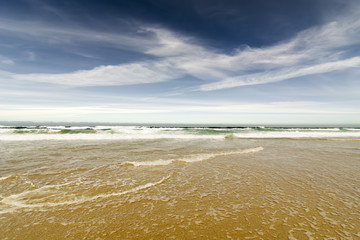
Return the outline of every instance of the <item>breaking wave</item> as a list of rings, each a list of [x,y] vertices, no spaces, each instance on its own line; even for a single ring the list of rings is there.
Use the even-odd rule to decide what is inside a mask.
[[[360,138],[360,128],[290,128],[280,127],[276,128],[262,127],[170,127],[150,127],[128,126],[87,126],[83,127],[61,126],[11,127],[13,126],[0,126],[0,141],[23,141],[46,140],[109,140],[164,139],[225,139],[248,138]]]

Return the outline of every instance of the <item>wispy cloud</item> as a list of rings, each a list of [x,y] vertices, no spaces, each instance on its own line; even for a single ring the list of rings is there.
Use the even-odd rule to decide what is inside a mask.
[[[235,77],[228,78],[214,83],[205,84],[200,87],[200,90],[204,91],[208,91],[221,89],[235,87],[250,85],[263,84],[274,82],[282,81],[288,79],[310,75],[330,72],[339,70],[346,69],[353,67],[360,67],[360,57],[356,57],[347,59],[333,62],[328,62],[305,67],[295,68],[286,68],[283,70],[276,70],[272,71],[246,75]]]
[[[146,62],[126,64],[113,66],[111,65],[97,67],[91,70],[82,70],[71,73],[63,74],[12,74],[10,77],[17,80],[41,82],[71,86],[97,86],[126,85],[150,83],[167,81],[182,76],[171,64],[164,61],[159,62]]]
[[[99,44],[102,43],[121,48],[143,51],[153,44],[152,37],[147,35],[147,32],[141,31],[140,26],[134,26],[137,28],[131,32],[127,31],[121,32],[109,32],[91,29],[75,25],[70,27],[68,26],[64,27],[33,20],[29,21],[16,20],[12,19],[0,18],[0,30],[3,34],[15,36],[19,39],[31,41],[32,40],[53,45],[62,45],[75,44],[84,42],[91,43],[95,43]]]
[[[249,47],[248,49],[238,51],[235,55],[227,57],[226,65],[221,69],[233,70],[227,77],[211,83],[207,83],[199,87],[198,90],[205,91],[216,90],[247,85],[253,85],[270,83],[308,75],[330,72],[360,66],[360,58],[350,52],[352,47],[356,46],[360,37],[360,21],[350,17],[319,27],[315,27],[302,32],[292,39],[288,41],[271,47],[254,49]],[[257,73],[249,74],[245,70],[251,70]]]
[[[206,106],[196,105],[190,107],[186,105],[181,105],[175,108],[170,105],[164,104],[160,106],[147,106],[143,104],[126,104],[126,106],[122,104],[97,105],[93,106],[86,105],[84,106],[57,106],[35,105],[0,105],[0,114],[7,117],[4,119],[15,119],[20,116],[26,116],[30,119],[34,119],[38,117],[44,117],[53,121],[63,117],[80,117],[96,115],[105,115],[124,116],[121,114],[156,114],[167,113],[172,114],[197,113],[220,113],[243,114],[257,114],[261,113],[284,114],[350,114],[360,114],[360,111],[351,107],[347,108],[335,108],[328,103],[314,102],[276,102],[272,103],[262,103],[256,104],[252,103],[246,104],[224,104],[210,103]]]
[[[0,55],[0,66],[3,65],[13,65],[15,64],[14,60],[7,57],[3,56]]]
[[[23,81],[43,82],[71,86],[101,86],[124,85],[151,83],[169,81],[188,75],[201,79],[205,83],[192,89],[199,91],[209,91],[235,87],[270,83],[304,76],[341,70],[360,66],[360,57],[351,51],[355,47],[359,47],[360,31],[360,20],[356,13],[339,17],[332,22],[305,30],[299,33],[291,39],[274,45],[261,48],[254,48],[248,47],[235,50],[232,54],[225,54],[218,50],[204,45],[196,39],[176,33],[163,28],[143,27],[141,33],[133,35],[127,33],[115,34],[84,29],[52,27],[34,22],[20,24],[15,21],[0,21],[0,31],[5,31],[25,37],[29,37],[64,43],[78,41],[103,42],[130,48],[155,57],[151,60],[141,61],[125,64],[101,66],[88,70],[79,70],[71,73],[55,74],[48,74],[36,73],[30,74],[2,73],[8,78]]]

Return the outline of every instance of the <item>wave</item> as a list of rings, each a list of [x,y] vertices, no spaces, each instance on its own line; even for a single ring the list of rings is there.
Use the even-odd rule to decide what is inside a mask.
[[[113,126],[109,127],[105,126],[89,127],[91,126],[82,127],[60,126],[51,127],[47,126],[39,127],[0,127],[0,141],[25,141],[48,140],[141,140],[164,139],[211,139],[218,140],[242,138],[360,138],[360,128],[282,128],[256,127],[248,128],[244,127],[230,128],[222,128],[206,127],[202,128],[188,127],[179,128],[159,127],[117,126]]]
[[[143,140],[166,139],[219,139],[224,139],[224,136],[220,136],[208,135],[210,136],[202,135],[178,134],[155,134],[151,135],[149,134],[143,135],[139,134],[133,135],[135,134],[80,134],[72,135],[68,134],[60,135],[53,134],[45,135],[32,134],[17,136],[19,135],[8,134],[10,135],[0,135],[0,141],[30,141],[53,140]]]
[[[150,161],[128,161],[121,164],[124,165],[131,165],[136,167],[143,166],[162,166],[171,164],[177,162],[182,162],[189,163],[202,161],[211,159],[219,156],[223,156],[239,154],[253,153],[258,152],[263,150],[263,147],[259,147],[246,149],[244,150],[237,151],[221,152],[217,153],[199,154],[194,154],[184,158],[180,158],[164,160],[162,159]]]
[[[72,195],[64,192],[59,193],[60,187],[71,184],[69,183],[62,184],[56,185],[49,185],[41,187],[36,189],[25,191],[21,193],[3,197],[0,203],[6,206],[4,210],[0,210],[0,214],[8,213],[20,208],[28,209],[60,206],[67,205],[80,204],[85,202],[94,201],[100,199],[124,195],[137,192],[161,184],[165,181],[171,177],[171,174],[155,182],[150,182],[124,191],[118,192],[100,194],[93,196],[72,196],[72,200],[67,200],[61,199],[64,196]],[[62,201],[57,202],[53,201],[52,202],[48,200],[49,195],[51,197],[59,197]]]
[[[334,138],[360,138],[360,131],[354,132],[347,132],[325,131],[324,132],[318,131],[271,131],[267,132],[266,131],[262,132],[256,132],[240,133],[236,133],[224,137],[232,139],[237,138],[248,139],[252,138],[265,139],[288,138],[315,138],[319,139]]]

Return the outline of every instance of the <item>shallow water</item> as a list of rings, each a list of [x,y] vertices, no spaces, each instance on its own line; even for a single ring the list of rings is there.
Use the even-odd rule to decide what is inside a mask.
[[[22,140],[0,141],[0,239],[209,239],[360,239],[360,143],[358,139],[286,139],[282,138],[260,139],[223,138],[191,139],[158,139],[96,140],[40,140],[34,141]]]

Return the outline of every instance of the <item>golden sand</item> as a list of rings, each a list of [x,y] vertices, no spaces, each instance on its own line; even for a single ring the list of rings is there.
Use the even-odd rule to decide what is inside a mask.
[[[0,194],[0,239],[231,239],[360,239],[360,149],[358,141],[345,141],[277,139],[234,139],[230,140],[157,140],[117,141],[62,141],[0,142],[1,165]]]

